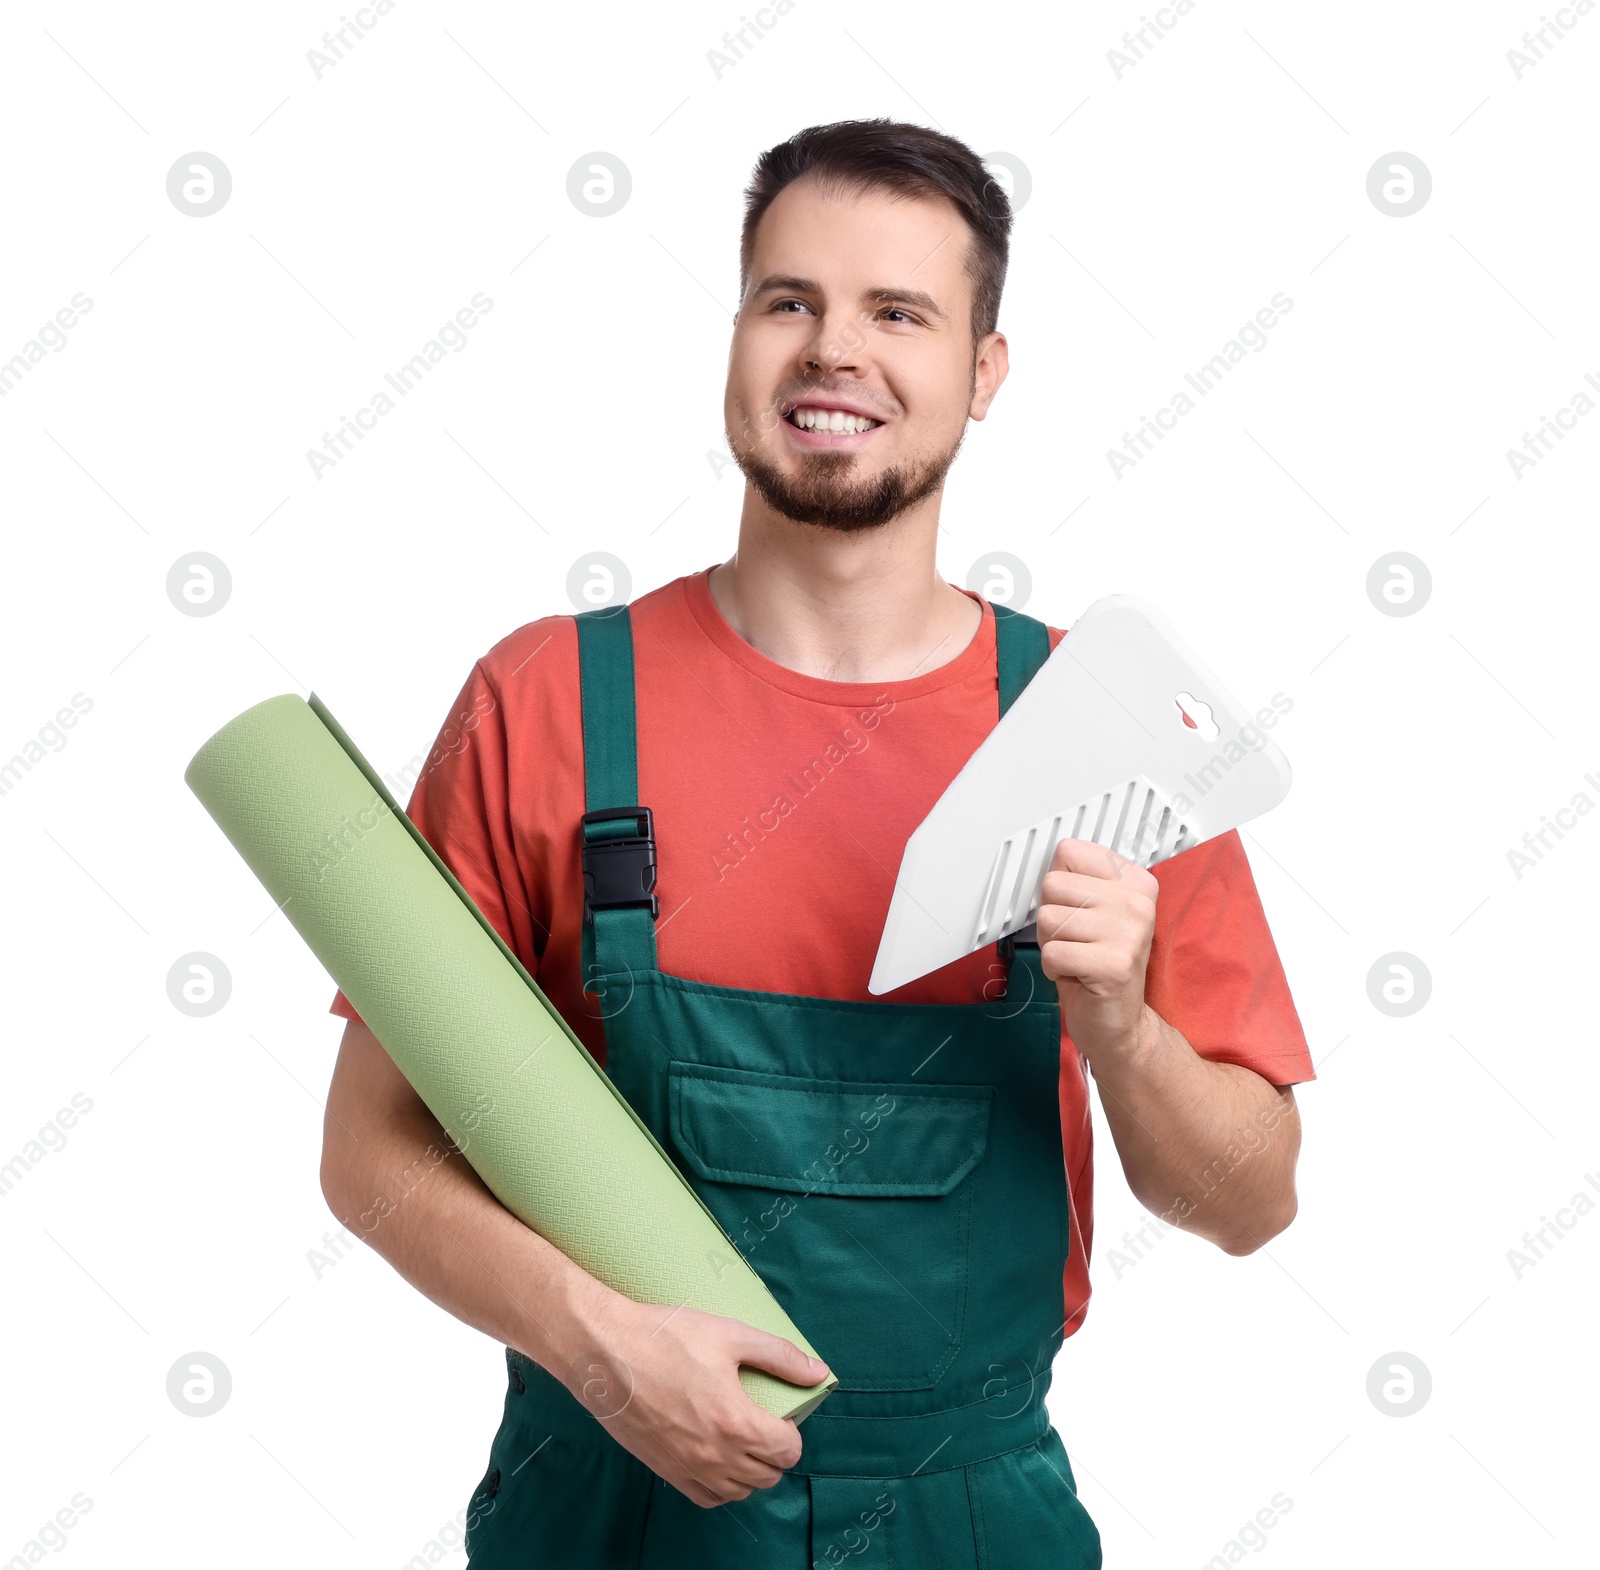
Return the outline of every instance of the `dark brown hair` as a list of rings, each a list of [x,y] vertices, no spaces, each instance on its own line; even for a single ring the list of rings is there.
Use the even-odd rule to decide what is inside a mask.
[[[747,190],[740,251],[740,296],[748,286],[758,223],[770,204],[789,183],[809,175],[828,189],[882,189],[913,197],[944,197],[956,207],[971,232],[966,264],[973,286],[972,329],[974,345],[995,327],[1007,268],[1012,211],[1005,191],[970,147],[951,136],[917,125],[880,118],[839,122],[808,128],[760,155]]]

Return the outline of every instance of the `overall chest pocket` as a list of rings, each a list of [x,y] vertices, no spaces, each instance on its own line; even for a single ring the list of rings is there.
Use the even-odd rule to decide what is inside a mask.
[[[676,1154],[713,1214],[837,1375],[842,1389],[865,1391],[923,1390],[935,1385],[960,1348],[969,1282],[969,1243],[975,1190],[981,1182],[993,1089],[988,1086],[814,1080],[677,1062],[669,1075],[670,1131]]]

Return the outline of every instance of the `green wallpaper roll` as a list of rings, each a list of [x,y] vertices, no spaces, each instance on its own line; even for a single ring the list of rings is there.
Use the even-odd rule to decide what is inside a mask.
[[[814,1351],[664,1151],[319,700],[287,694],[258,703],[228,723],[199,749],[184,774],[187,782],[492,1192],[508,1210],[604,1283],[636,1301],[689,1306],[742,1320]],[[745,1366],[739,1376],[749,1395],[771,1413],[801,1420],[835,1387],[834,1377],[806,1390]]]

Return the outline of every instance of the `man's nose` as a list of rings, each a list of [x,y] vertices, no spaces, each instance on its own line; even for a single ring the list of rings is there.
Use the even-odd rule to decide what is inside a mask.
[[[866,353],[866,336],[851,315],[819,318],[817,329],[803,351],[804,369],[812,374],[830,374],[837,371],[859,372]]]

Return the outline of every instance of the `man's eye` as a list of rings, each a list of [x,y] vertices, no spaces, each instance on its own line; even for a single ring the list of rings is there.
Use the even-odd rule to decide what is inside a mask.
[[[886,309],[884,316],[898,316],[909,322],[917,320],[907,312],[901,308],[891,308]]]
[[[775,310],[780,310],[791,305],[802,309],[806,309],[804,302],[792,299],[787,299],[776,302],[773,308]]]

